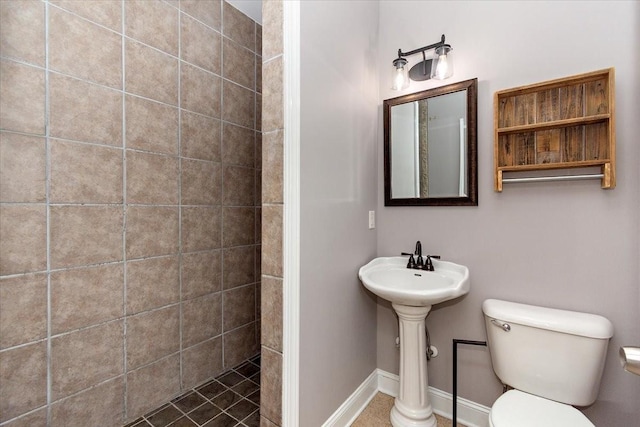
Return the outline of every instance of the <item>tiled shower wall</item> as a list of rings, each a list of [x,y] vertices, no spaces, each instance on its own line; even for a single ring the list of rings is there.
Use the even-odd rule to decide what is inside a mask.
[[[284,67],[285,59],[283,41],[283,0],[263,0],[263,71],[264,75],[263,122],[263,168],[264,172],[262,194],[263,212],[262,234],[263,238],[262,271],[262,295],[261,406],[260,410],[262,427],[273,427],[282,425],[283,316],[283,223],[284,201],[283,192],[284,154]]]
[[[225,2],[205,0],[0,1],[0,426],[117,426],[259,352],[261,174],[261,27]]]

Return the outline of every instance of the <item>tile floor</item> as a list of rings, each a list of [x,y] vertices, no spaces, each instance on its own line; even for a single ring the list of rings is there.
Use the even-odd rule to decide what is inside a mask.
[[[125,426],[126,427],[237,427],[259,427],[260,423],[259,411],[260,399],[260,354],[216,378],[183,394]],[[378,392],[350,427],[391,427],[389,416],[394,403],[394,397]],[[439,427],[452,427],[452,421],[436,414]],[[457,427],[464,427],[461,423]]]
[[[394,403],[394,397],[378,392],[364,410],[352,424],[351,427],[391,427],[390,416],[390,412]],[[452,427],[452,422],[451,420],[438,415],[436,416],[438,427]],[[457,427],[466,427],[458,423]]]
[[[126,425],[125,427],[195,427],[199,426],[214,427],[259,427],[260,423],[259,411],[260,399],[260,356],[258,355],[206,383],[188,391],[169,402]]]

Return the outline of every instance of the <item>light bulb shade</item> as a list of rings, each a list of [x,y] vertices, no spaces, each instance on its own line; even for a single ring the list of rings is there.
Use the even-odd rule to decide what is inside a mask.
[[[409,86],[408,63],[406,59],[402,58],[398,58],[393,61],[393,75],[392,90],[401,90],[405,89]]]
[[[435,49],[435,54],[432,62],[431,73],[431,78],[441,80],[451,77],[453,74],[453,61],[451,53],[452,49],[450,45],[444,45]]]

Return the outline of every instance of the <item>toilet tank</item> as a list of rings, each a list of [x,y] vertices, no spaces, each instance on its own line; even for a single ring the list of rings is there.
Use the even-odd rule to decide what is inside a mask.
[[[528,305],[492,299],[483,302],[482,308],[484,313],[488,344],[495,373],[503,383],[516,389],[559,402],[579,406],[589,405],[596,400],[603,370],[609,341],[613,334],[613,326],[609,320],[598,315]]]

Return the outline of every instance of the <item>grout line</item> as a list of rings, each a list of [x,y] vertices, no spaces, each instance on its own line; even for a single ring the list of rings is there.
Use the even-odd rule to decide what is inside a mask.
[[[226,367],[225,348],[225,332],[224,323],[225,313],[224,296],[222,292],[224,291],[224,279],[225,275],[224,264],[225,251],[224,242],[224,231],[225,215],[224,202],[226,190],[224,176],[224,150],[225,146],[224,135],[224,122],[220,127],[220,158],[221,162],[220,181],[220,215],[221,219],[220,224],[220,245],[222,250],[220,260],[221,265],[220,268],[221,273],[220,284],[221,295],[220,302],[221,309],[220,324],[221,337],[220,341],[221,349],[221,366],[224,371]],[[225,43],[221,37],[220,44],[220,59],[219,57],[221,75],[224,74],[224,61]],[[221,82],[220,89],[220,118],[224,119],[224,82]],[[223,36],[224,16],[224,1],[220,1],[220,32]]]
[[[49,48],[49,23],[50,5],[48,1],[43,4],[44,10],[44,28],[45,50],[45,162],[45,201],[46,205],[45,209],[46,213],[46,250],[47,312],[46,327],[47,331],[46,346],[46,361],[47,365],[46,370],[46,413],[47,425],[51,425],[52,421],[52,338],[52,300],[51,277],[51,215],[50,210],[51,176],[50,133],[50,99],[49,64],[50,57]]]
[[[124,0],[121,5],[121,71],[122,79],[121,83],[122,91],[122,192],[122,210],[123,214],[122,235],[123,280],[123,340],[122,344],[123,354],[123,380],[124,394],[122,400],[122,421],[127,420],[128,409],[127,400],[128,402],[129,385],[127,379],[127,343],[128,339],[127,328],[127,281],[128,275],[126,249],[127,209],[127,162],[126,149],[127,145],[126,130],[126,69],[125,28],[126,17]]]
[[[180,391],[184,391],[184,367],[183,328],[184,324],[183,315],[183,264],[182,227],[182,213],[183,209],[182,188],[183,171],[182,142],[182,117],[183,113],[182,98],[182,71],[184,62],[182,59],[182,24],[183,14],[181,10],[178,11],[178,47],[177,100],[178,106],[177,151],[179,160],[178,169],[178,271],[179,293],[179,343],[179,374]]]

